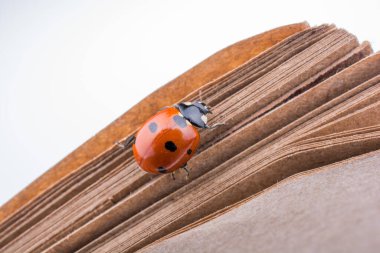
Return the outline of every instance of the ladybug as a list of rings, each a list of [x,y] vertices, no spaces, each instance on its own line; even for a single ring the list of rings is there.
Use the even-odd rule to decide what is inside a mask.
[[[154,174],[162,174],[171,173],[174,180],[173,172],[181,168],[185,169],[188,177],[187,163],[197,149],[200,141],[200,136],[197,128],[210,129],[223,124],[221,123],[210,126],[207,123],[207,114],[211,113],[210,109],[201,101],[184,102],[168,107],[163,108],[145,122],[135,135],[128,138],[121,146],[126,147],[132,143],[134,157],[139,166],[145,171]]]

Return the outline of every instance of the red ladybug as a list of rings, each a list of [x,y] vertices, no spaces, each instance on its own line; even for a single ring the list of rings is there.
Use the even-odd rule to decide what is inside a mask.
[[[171,107],[167,107],[157,113],[145,122],[135,135],[127,139],[122,145],[125,147],[132,143],[134,156],[136,161],[143,170],[153,174],[160,174],[171,173],[180,168],[184,168],[188,174],[188,170],[186,168],[188,160],[192,157],[199,145],[200,137],[197,128],[212,128],[222,124],[216,124],[210,127],[207,123],[207,114],[212,112],[208,108],[203,102],[197,101],[195,102],[185,102],[177,104]]]

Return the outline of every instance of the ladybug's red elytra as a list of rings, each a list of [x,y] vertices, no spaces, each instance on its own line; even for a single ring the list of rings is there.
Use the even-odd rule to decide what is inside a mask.
[[[122,144],[123,148],[133,143],[133,153],[136,161],[141,168],[146,171],[153,174],[160,174],[171,173],[180,168],[184,168],[188,174],[187,166],[188,161],[193,155],[197,149],[200,141],[200,137],[197,128],[213,128],[222,124],[221,123],[210,126],[207,123],[207,114],[211,112],[207,106],[201,101],[183,102],[170,107],[166,107],[147,120],[138,131],[135,136],[129,138]]]

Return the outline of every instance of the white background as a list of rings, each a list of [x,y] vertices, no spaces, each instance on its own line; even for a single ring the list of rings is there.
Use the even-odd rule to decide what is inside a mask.
[[[349,1],[277,1],[185,1],[174,0],[166,1],[51,1],[32,1],[2,0],[0,4],[0,205],[6,201],[81,144],[150,93],[215,52],[235,42],[276,27],[307,20],[311,25],[333,23],[357,35],[360,41],[369,40],[375,51],[379,50],[380,1]]]

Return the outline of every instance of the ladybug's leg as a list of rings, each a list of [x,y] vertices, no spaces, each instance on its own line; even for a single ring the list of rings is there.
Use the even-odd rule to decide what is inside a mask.
[[[132,144],[134,144],[136,139],[134,135],[133,135],[129,137],[125,140],[126,141],[120,142],[115,143],[120,147],[125,149],[129,147]]]
[[[187,175],[186,177],[188,178],[189,176],[189,172],[187,168],[187,163],[181,168],[184,169],[186,171]]]
[[[171,175],[173,182],[175,179],[174,172],[172,172]]]
[[[166,109],[170,107],[169,106],[165,106],[161,108],[157,111],[161,111]]]

